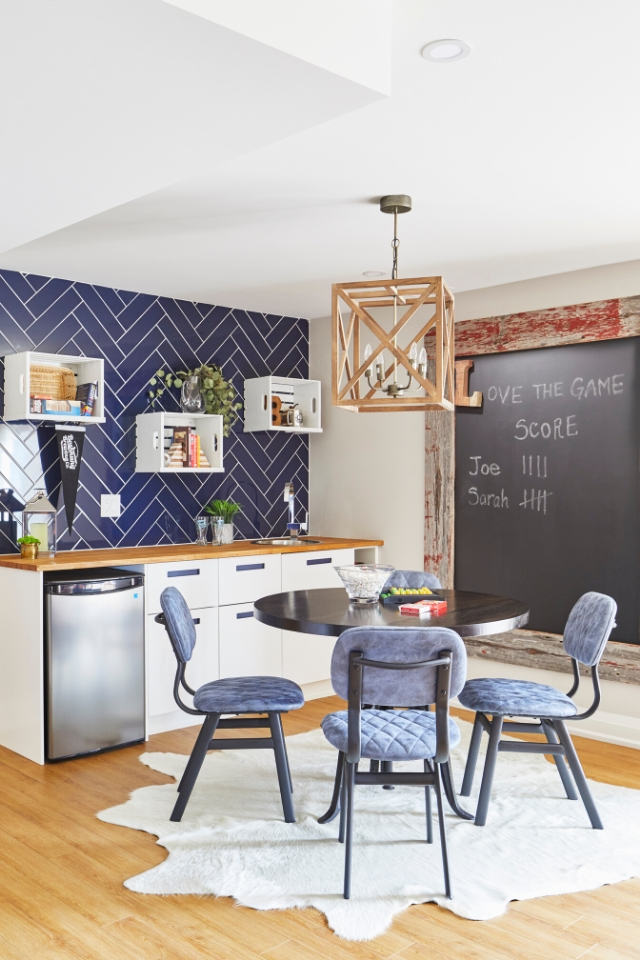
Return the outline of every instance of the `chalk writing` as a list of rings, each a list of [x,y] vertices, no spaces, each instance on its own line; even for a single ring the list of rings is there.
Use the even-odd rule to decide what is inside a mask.
[[[547,509],[547,499],[554,494],[545,490],[537,490],[531,489],[529,497],[526,488],[523,495],[524,498],[522,502],[518,505],[525,508],[530,508],[546,515]]]
[[[531,455],[527,456],[523,455],[522,459],[523,465],[523,475],[535,476],[543,478],[547,478],[547,457],[538,455],[535,456]]]
[[[518,420],[516,424],[516,432],[513,437],[518,440],[525,440],[529,438],[535,439],[541,437],[544,439],[551,439],[556,440],[578,435],[577,424],[575,415],[570,415],[565,418],[559,417],[554,419],[553,422],[541,422],[533,421],[527,424],[526,420],[522,419]],[[520,436],[518,432],[522,432]]]
[[[508,509],[509,505],[508,497],[505,494],[504,487],[499,494],[489,493],[490,494],[479,493],[477,487],[474,486],[469,489],[469,494],[472,499],[468,501],[470,506],[486,506],[504,509]]]
[[[476,463],[473,464],[473,469],[468,472],[472,476],[480,474],[487,476],[488,475],[496,476],[500,474],[500,468],[498,464],[494,463],[489,464],[487,463],[480,463],[482,456],[473,456],[469,458]]]

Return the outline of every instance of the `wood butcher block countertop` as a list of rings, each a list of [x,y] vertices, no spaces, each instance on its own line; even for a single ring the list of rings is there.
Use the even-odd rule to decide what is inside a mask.
[[[112,548],[95,550],[60,551],[54,558],[39,558],[35,560],[25,560],[18,554],[0,554],[0,566],[36,572],[45,571],[78,569],[98,567],[187,561],[256,555],[309,552],[334,549],[346,549],[384,546],[384,540],[349,539],[311,536],[311,539],[319,542],[302,544],[291,547],[260,545],[248,540],[239,540],[227,545],[202,547],[194,544],[167,545],[151,547]]]

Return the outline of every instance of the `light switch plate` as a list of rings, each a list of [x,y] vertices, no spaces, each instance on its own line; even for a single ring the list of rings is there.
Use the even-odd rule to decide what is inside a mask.
[[[101,495],[101,517],[115,518],[119,518],[121,513],[121,500],[120,495]]]

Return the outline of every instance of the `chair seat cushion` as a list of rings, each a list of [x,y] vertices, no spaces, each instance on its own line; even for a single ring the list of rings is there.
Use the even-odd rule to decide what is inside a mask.
[[[500,716],[559,718],[571,717],[577,713],[577,707],[570,698],[553,687],[528,681],[519,681],[507,679],[485,678],[468,681],[458,697],[460,704],[467,709]]]
[[[209,713],[244,713],[283,712],[300,708],[304,705],[304,698],[301,688],[291,680],[269,676],[249,676],[223,679],[205,684],[198,689],[193,698],[193,704],[199,710]]]
[[[361,711],[361,756],[367,759],[397,761],[430,759],[435,755],[436,747],[435,713],[418,710],[388,711],[371,709]],[[348,748],[348,711],[341,711],[324,716],[321,724],[325,737],[337,749],[346,753]],[[460,733],[454,721],[450,718],[449,725],[450,747],[454,747],[460,742]]]

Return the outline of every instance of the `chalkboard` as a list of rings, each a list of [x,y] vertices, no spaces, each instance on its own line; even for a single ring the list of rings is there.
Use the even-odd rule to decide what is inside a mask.
[[[530,629],[561,633],[572,606],[581,594],[592,589],[612,596],[618,604],[617,627],[611,639],[640,643],[639,612],[640,553],[639,548],[639,385],[640,339],[632,338],[476,357],[468,391],[483,391],[483,407],[456,409],[456,497],[455,580],[456,588],[501,594],[526,602],[531,609]]]

